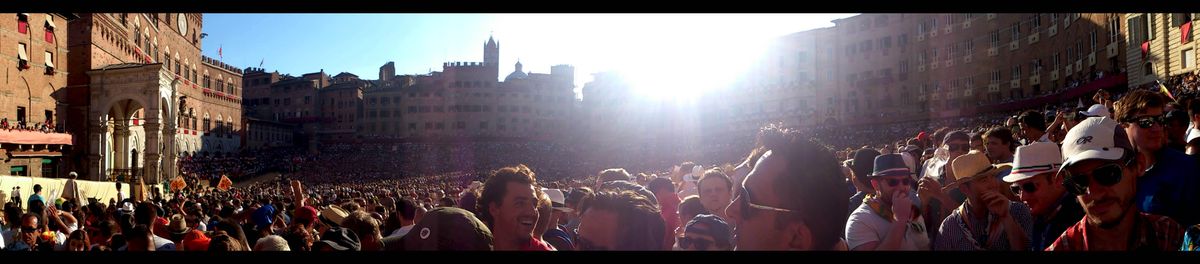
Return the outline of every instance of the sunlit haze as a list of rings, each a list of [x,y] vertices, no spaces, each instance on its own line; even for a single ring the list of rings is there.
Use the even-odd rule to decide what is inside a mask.
[[[830,21],[853,14],[482,14],[375,14],[214,14],[205,16],[205,54],[215,58],[220,47],[227,63],[242,67],[257,67],[261,61],[266,70],[295,75],[324,70],[330,73],[348,72],[374,80],[380,65],[394,60],[398,74],[421,74],[440,70],[441,63],[451,61],[482,62],[482,46],[490,34],[500,43],[500,78],[512,72],[514,63],[520,60],[525,71],[548,73],[551,65],[568,64],[576,67],[576,98],[580,97],[580,90],[596,72],[613,71],[621,72],[641,94],[654,97],[692,97],[703,92],[728,85],[747,69],[770,40],[791,33],[833,25]]]

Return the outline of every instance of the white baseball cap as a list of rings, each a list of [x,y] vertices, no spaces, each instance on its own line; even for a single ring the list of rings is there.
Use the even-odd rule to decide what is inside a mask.
[[[1107,117],[1089,117],[1071,129],[1064,138],[1062,149],[1062,156],[1065,160],[1060,170],[1077,162],[1092,159],[1117,160],[1122,159],[1127,154],[1133,154],[1133,149],[1124,130],[1120,128],[1115,120]]]
[[[1027,179],[1046,172],[1056,172],[1062,165],[1063,158],[1061,150],[1057,144],[1048,142],[1036,142],[1029,145],[1017,147],[1016,151],[1013,166],[1014,167],[1010,174],[1002,178],[1005,182],[1012,183]]]
[[[1099,104],[1093,104],[1084,114],[1090,117],[1108,117],[1110,114],[1108,109],[1105,105]]]

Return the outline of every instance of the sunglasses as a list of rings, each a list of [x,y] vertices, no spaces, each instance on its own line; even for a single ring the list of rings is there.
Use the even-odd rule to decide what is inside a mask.
[[[1028,182],[1020,185],[1014,185],[1010,186],[1011,190],[1014,194],[1019,194],[1023,192],[1028,193],[1033,193],[1037,191],[1036,185],[1032,182]]]
[[[794,212],[793,210],[762,205],[756,204],[750,202],[751,197],[751,193],[749,189],[741,184],[738,196],[733,200],[739,201],[740,209],[743,218],[750,218],[750,213],[751,209],[788,213]]]
[[[1164,127],[1167,123],[1167,119],[1162,115],[1157,116],[1151,116],[1141,117],[1133,120],[1129,123],[1135,123],[1139,128],[1147,129],[1152,127],[1156,124]]]
[[[897,179],[886,179],[885,181],[889,187],[895,187],[900,184],[903,184],[907,186],[912,186],[914,181],[910,178],[905,177],[907,178]]]
[[[1115,163],[1112,163],[1095,168],[1090,174],[1073,175],[1070,171],[1063,170],[1064,186],[1068,192],[1074,195],[1082,195],[1087,193],[1092,179],[1101,185],[1106,187],[1110,187],[1118,183],[1122,178],[1123,174],[1121,165]]]
[[[20,231],[23,233],[33,233],[37,232],[37,228],[33,227],[28,227],[22,226]]]
[[[970,149],[970,144],[948,144],[948,150],[953,151],[969,151]]]
[[[677,238],[680,248],[689,249],[708,250],[714,243],[714,241],[696,238],[682,236]]]

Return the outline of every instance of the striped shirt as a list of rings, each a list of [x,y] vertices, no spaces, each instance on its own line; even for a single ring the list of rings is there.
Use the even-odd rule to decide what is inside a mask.
[[[989,241],[989,232],[1004,232],[1003,227],[990,231],[988,227],[999,221],[995,216],[989,213],[983,222],[970,215],[969,203],[965,203],[950,214],[940,225],[933,249],[937,251],[1001,250],[1030,250],[1030,248],[1013,248],[1009,245],[1007,233],[1002,233]],[[1032,224],[1033,220],[1029,207],[1022,203],[1010,201],[1009,216],[1022,228],[1021,232],[1027,237],[1031,237]],[[964,217],[972,219],[972,225],[968,228],[967,222],[962,221]]]
[[[1182,243],[1183,228],[1173,220],[1167,217],[1139,212],[1134,224],[1134,228],[1130,238],[1130,244],[1126,246],[1129,251],[1151,250],[1156,251],[1176,251]],[[1065,231],[1046,251],[1086,251],[1090,250],[1087,234],[1088,225],[1086,217]]]

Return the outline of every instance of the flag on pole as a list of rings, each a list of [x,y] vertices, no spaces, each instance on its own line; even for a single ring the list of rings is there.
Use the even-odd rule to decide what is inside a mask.
[[[265,62],[265,58],[264,57],[261,61],[260,59],[260,63],[258,67],[260,67],[260,69],[263,65],[263,62]]]
[[[1161,81],[1157,80],[1156,79],[1156,83],[1159,85],[1161,92],[1162,92],[1168,96],[1172,101],[1177,101],[1174,96],[1173,96],[1169,90]]]
[[[223,45],[221,45],[218,50],[218,52],[219,58],[223,60]]]

